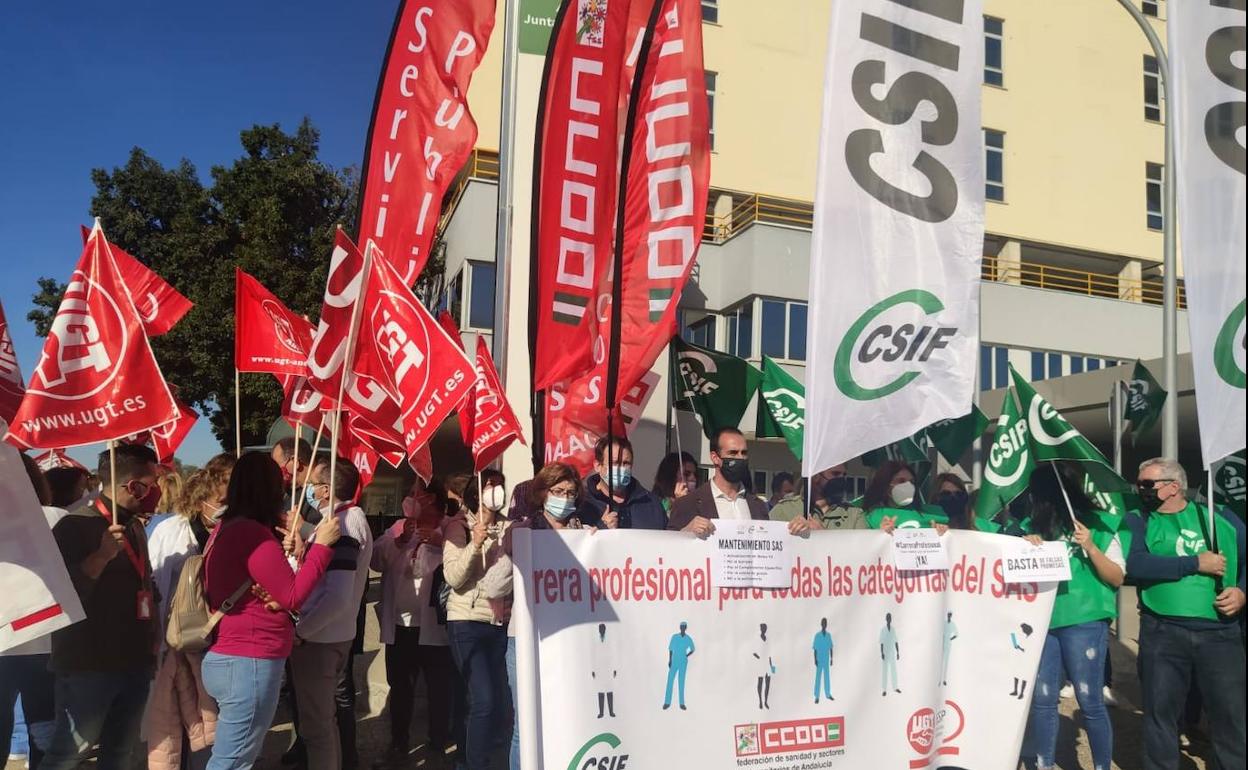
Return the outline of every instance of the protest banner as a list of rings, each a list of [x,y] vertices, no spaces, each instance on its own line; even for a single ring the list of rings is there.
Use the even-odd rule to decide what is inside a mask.
[[[25,388],[3,307],[0,305],[0,418],[10,422],[17,412],[25,392]]]
[[[795,562],[789,590],[731,589],[715,585],[711,573],[711,544],[691,537],[649,532],[519,532],[515,534],[517,651],[523,767],[556,770],[611,767],[720,769],[754,767],[790,770],[821,768],[1008,768],[1016,765],[1054,594],[1052,586],[1004,583],[1001,536],[959,531],[948,533],[948,571],[900,572],[892,565],[891,538],[869,532],[814,533],[810,538],[789,538]]]
[[[932,3],[846,0],[832,4],[811,256],[804,471],[809,475],[911,434],[942,419],[963,417],[971,410],[979,343],[979,290],[984,228],[984,153],[980,119],[983,49],[982,2]]]
[[[5,589],[0,596],[0,652],[41,637],[83,619],[85,615],[49,526],[17,450],[0,441],[0,499],[5,500],[5,515],[0,517],[0,583]],[[0,420],[0,428],[7,427]]]

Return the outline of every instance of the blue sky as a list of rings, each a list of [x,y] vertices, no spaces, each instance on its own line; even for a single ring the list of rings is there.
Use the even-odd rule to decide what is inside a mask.
[[[82,250],[78,226],[90,222],[91,168],[123,165],[132,147],[140,146],[167,166],[188,157],[205,179],[212,164],[227,163],[239,155],[238,132],[256,123],[279,123],[290,129],[306,114],[322,132],[322,158],[334,166],[359,165],[379,70],[397,1],[365,2],[221,0],[211,3],[131,1],[112,3],[7,3],[0,31],[0,81],[3,85],[4,118],[0,123],[0,293],[24,377],[28,379],[43,345],[25,318],[39,275],[65,280]],[[195,464],[221,450],[202,419],[178,456]],[[100,447],[70,450],[80,461],[92,457]]]

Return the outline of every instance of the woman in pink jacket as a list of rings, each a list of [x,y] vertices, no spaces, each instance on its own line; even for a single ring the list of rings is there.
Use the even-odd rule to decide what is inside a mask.
[[[296,612],[322,577],[332,556],[331,546],[341,535],[336,516],[322,519],[298,573],[292,571],[276,531],[285,504],[281,470],[267,454],[247,453],[237,462],[229,484],[225,511],[209,542],[205,562],[205,589],[209,605],[216,609],[245,586],[249,587],[217,627],[216,638],[201,667],[206,690],[218,702],[219,716],[209,770],[248,769],[254,764],[276,709],[284,665],[293,645],[294,627],[290,613]]]

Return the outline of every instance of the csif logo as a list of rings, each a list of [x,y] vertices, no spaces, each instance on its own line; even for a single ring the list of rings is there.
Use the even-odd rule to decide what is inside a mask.
[[[1245,473],[1245,461],[1243,457],[1231,456],[1226,459],[1216,474],[1215,481],[1217,492],[1222,498],[1223,503],[1243,504],[1246,492]]]
[[[1004,412],[998,420],[998,431],[1004,431],[993,443],[989,451],[988,461],[984,469],[984,475],[988,482],[1000,488],[1009,488],[1019,481],[1029,465],[1028,432],[1028,422],[1018,417],[1010,426],[1010,415]]]
[[[1245,370],[1245,321],[1246,309],[1245,300],[1241,301],[1226,318],[1216,339],[1214,349],[1214,366],[1219,376],[1228,384],[1241,390],[1245,389],[1247,376]]]
[[[804,396],[787,388],[780,387],[775,389],[763,392],[763,396],[770,408],[771,414],[776,423],[785,428],[795,431],[803,430],[804,426],[805,400]]]
[[[1207,549],[1205,541],[1202,534],[1193,530],[1187,529],[1181,529],[1175,543],[1175,551],[1176,555],[1182,557],[1195,556]]]
[[[611,733],[602,733],[588,740],[574,756],[568,766],[568,770],[627,770],[629,757],[627,753],[620,750],[622,743],[618,737]]]
[[[712,395],[720,387],[710,376],[718,373],[716,364],[711,357],[698,351],[688,350],[679,352],[679,361],[678,365],[684,387],[683,398],[703,397]]]
[[[922,375],[914,365],[928,362],[937,351],[947,348],[958,332],[958,328],[922,321],[946,309],[943,303],[933,292],[920,289],[901,291],[879,302],[864,312],[846,333],[837,350],[834,367],[834,378],[838,388],[845,396],[858,401],[870,401],[890,395],[904,388]],[[890,313],[895,308],[904,308],[910,318],[893,322],[881,321],[880,317]],[[869,382],[883,382],[878,385],[864,385],[854,372],[871,375]]]

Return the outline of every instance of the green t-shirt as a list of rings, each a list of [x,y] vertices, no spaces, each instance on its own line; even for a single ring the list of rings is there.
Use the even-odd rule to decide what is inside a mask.
[[[1163,616],[1220,620],[1213,604],[1218,592],[1218,581],[1209,575],[1193,574],[1176,581],[1160,582],[1144,587],[1140,592],[1142,601],[1149,610]],[[1161,556],[1194,556],[1208,549],[1204,534],[1208,526],[1208,508],[1190,501],[1184,510],[1176,514],[1151,513],[1147,519],[1146,542],[1149,552]],[[1226,573],[1232,582],[1238,573],[1237,534],[1233,526],[1220,516],[1215,516],[1215,525],[1219,550],[1226,558]]]
[[[1073,542],[1073,535],[1068,532],[1061,539],[1066,542],[1070,561],[1071,579],[1058,586],[1049,628],[1062,628],[1095,621],[1117,618],[1116,594],[1118,590],[1101,580],[1085,551]],[[1105,553],[1117,534],[1124,556],[1129,548],[1129,531],[1119,531],[1122,518],[1106,512],[1093,512],[1091,529],[1093,543]],[[1022,522],[1025,532],[1032,535],[1029,519]]]
[[[867,514],[866,518],[869,529],[879,529],[884,517],[892,517],[896,519],[895,528],[901,529],[930,527],[934,523],[947,523],[948,519],[938,506],[924,506],[922,510],[888,508],[884,507],[875,509]]]

